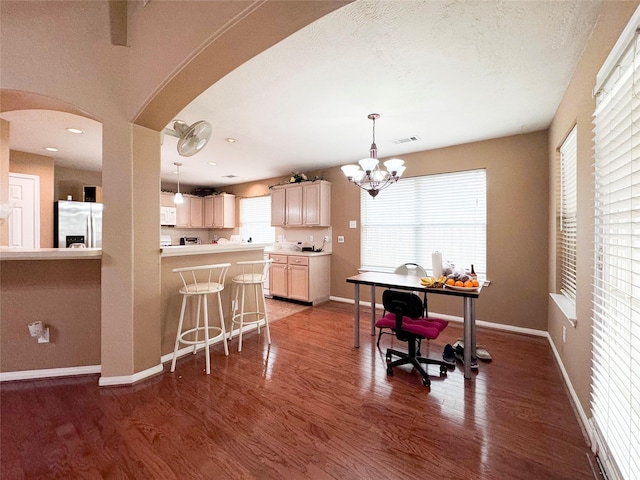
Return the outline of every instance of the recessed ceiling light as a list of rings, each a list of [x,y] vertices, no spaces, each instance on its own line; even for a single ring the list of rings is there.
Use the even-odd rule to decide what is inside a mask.
[[[58,152],[59,150],[57,148],[51,147],[44,147],[44,149],[50,152]]]
[[[235,143],[236,141],[236,139],[232,138],[226,138],[225,140],[229,143]]]
[[[208,165],[213,166],[215,166],[218,165],[214,162],[208,162]]]
[[[84,131],[80,129],[74,128],[66,128],[67,131],[74,134],[84,134]]]

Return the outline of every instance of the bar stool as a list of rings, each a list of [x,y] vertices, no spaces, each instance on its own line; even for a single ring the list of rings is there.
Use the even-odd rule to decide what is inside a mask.
[[[247,324],[251,325],[256,323],[259,334],[262,322],[263,322],[267,333],[268,344],[271,344],[271,342],[266,304],[264,294],[264,284],[267,278],[269,266],[273,261],[271,258],[266,260],[250,261],[241,261],[236,264],[242,268],[242,273],[233,277],[232,282],[235,286],[235,300],[233,306],[231,329],[229,336],[230,341],[233,337],[233,333],[234,325],[239,325],[239,338],[238,351],[241,352],[242,348],[242,342],[243,326]],[[255,302],[255,311],[245,311],[245,297],[246,289],[253,286],[253,299]],[[249,316],[253,318],[248,320],[244,316]],[[239,299],[241,291],[241,300],[239,305]]]
[[[228,355],[228,350],[222,304],[220,292],[224,289],[226,275],[231,263],[215,264],[172,269],[173,273],[179,273],[183,284],[179,291],[183,296],[179,323],[176,338],[171,369],[171,373],[175,370],[177,355],[180,344],[193,345],[193,353],[195,354],[199,346],[204,346],[206,361],[206,373],[210,375],[210,355],[209,348],[210,342],[222,338],[223,342],[225,355]],[[184,319],[187,302],[190,297],[197,298],[197,305],[196,326],[183,331]],[[220,326],[209,326],[208,299],[209,294],[217,294],[217,298]],[[204,325],[200,327],[200,319],[201,305],[204,313]],[[199,336],[200,331],[204,334],[204,338],[200,341]],[[214,333],[213,337],[210,332]]]

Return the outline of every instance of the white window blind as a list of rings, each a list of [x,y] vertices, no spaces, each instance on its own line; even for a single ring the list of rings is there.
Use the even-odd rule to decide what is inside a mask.
[[[241,198],[239,202],[240,214],[240,234],[243,241],[248,241],[249,237],[255,243],[273,243],[275,240],[275,228],[271,226],[271,195],[257,197]]]
[[[451,262],[457,266],[468,268],[473,264],[476,274],[486,278],[486,170],[476,170],[408,178],[403,178],[397,183],[384,190],[374,200],[363,190],[361,194],[361,265],[363,269],[389,271],[404,263],[410,262],[420,264],[432,274],[432,252],[441,251],[443,260]]]
[[[595,234],[594,244],[593,315],[592,421],[597,452],[609,478],[640,479],[640,332],[640,65],[636,33],[640,20],[638,10],[597,77],[597,105],[594,115]]]
[[[561,284],[560,292],[575,301],[576,297],[576,239],[577,205],[576,189],[577,185],[577,128],[574,127],[563,143],[560,149],[560,200],[559,225]]]

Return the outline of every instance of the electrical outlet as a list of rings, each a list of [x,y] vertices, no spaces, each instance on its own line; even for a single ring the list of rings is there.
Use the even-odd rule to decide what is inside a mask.
[[[311,242],[315,241],[314,240],[314,239],[313,235],[310,235],[309,240]]]
[[[329,240],[329,236],[324,236],[324,239],[322,239],[326,242],[330,241]]]
[[[338,236],[337,238],[337,242],[340,243],[344,243],[344,236]]]
[[[562,337],[563,343],[566,343],[567,339],[567,330],[566,326],[561,327],[563,328],[562,333]]]
[[[357,222],[355,220],[351,220],[350,222],[349,220],[349,228],[353,229],[357,228]]]

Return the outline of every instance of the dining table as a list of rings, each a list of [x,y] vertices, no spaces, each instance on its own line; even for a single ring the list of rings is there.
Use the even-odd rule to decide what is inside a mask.
[[[375,337],[376,308],[375,310],[376,287],[404,290],[418,292],[424,292],[428,295],[443,295],[461,298],[463,302],[463,326],[464,352],[463,356],[464,370],[464,378],[472,378],[471,364],[472,352],[476,352],[476,321],[475,302],[479,297],[483,286],[475,288],[468,288],[445,285],[441,287],[427,287],[422,285],[420,277],[413,275],[404,275],[392,273],[367,271],[347,278],[347,283],[353,283],[355,288],[354,307],[354,347],[358,348],[360,344],[360,286],[365,285],[371,287],[371,335]]]

